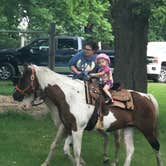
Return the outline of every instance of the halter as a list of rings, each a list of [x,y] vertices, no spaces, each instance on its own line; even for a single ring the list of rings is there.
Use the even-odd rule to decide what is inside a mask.
[[[34,83],[35,77],[35,70],[36,69],[32,68],[32,73],[30,79],[31,80],[30,85],[29,85],[25,88],[23,90],[18,87],[18,86],[17,84],[16,89],[20,94],[24,95],[25,93],[26,92],[30,89],[32,89],[33,92],[35,89],[35,81]]]

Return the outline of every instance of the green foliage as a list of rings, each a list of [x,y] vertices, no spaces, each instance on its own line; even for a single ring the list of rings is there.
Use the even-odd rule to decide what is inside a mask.
[[[159,40],[157,41],[162,41],[166,40],[166,29],[165,31],[166,23],[166,1],[164,0],[162,0],[164,1],[160,3],[160,6],[158,3],[158,6],[153,8],[152,11],[152,12],[149,23],[149,40],[152,41]]]
[[[110,5],[112,8],[114,4],[118,2],[114,0],[76,0],[55,0],[22,0],[8,1],[2,0],[0,8],[0,18],[1,16],[0,24],[1,30],[17,30],[19,19],[27,15],[28,15],[30,20],[28,30],[41,30],[46,32],[40,35],[47,35],[49,27],[50,22],[56,22],[56,34],[77,35],[82,36],[86,38],[92,38],[98,41],[106,43],[110,45],[113,43],[114,39],[112,32],[112,23],[110,20]],[[131,2],[133,1],[137,6],[133,12],[136,14],[148,15],[150,13],[145,12],[147,7],[149,8],[149,6],[153,7],[150,20],[149,40],[166,40],[166,30],[165,32],[166,18],[165,16],[166,12],[166,0],[146,0],[148,1],[140,0],[130,0]],[[0,47],[17,47],[19,46],[18,42],[19,38],[19,34],[10,33],[6,33],[5,35],[1,33],[0,43]],[[27,37],[38,37],[28,33]],[[27,13],[23,12],[26,10]]]
[[[0,25],[2,29],[16,29],[20,18],[25,16],[24,10],[26,10],[30,21],[29,24],[28,30],[44,30],[47,35],[50,22],[55,22],[56,26],[57,34],[76,35],[83,36],[87,38],[94,38],[95,40],[110,43],[113,41],[112,29],[111,24],[109,20],[109,1],[105,0],[100,1],[100,0],[69,0],[70,1],[62,0],[52,1],[40,0],[31,0],[27,1],[23,0],[11,1],[4,1],[4,2],[0,8],[0,14],[1,18]]]

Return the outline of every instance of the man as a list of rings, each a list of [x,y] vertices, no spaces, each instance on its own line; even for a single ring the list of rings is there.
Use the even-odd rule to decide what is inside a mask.
[[[84,50],[79,52],[70,59],[69,64],[70,70],[74,73],[73,78],[78,79],[85,80],[87,75],[87,74],[97,72],[96,58],[97,55],[96,52],[98,48],[97,44],[95,42],[91,41],[92,42],[88,41],[90,42],[86,42],[84,46]]]

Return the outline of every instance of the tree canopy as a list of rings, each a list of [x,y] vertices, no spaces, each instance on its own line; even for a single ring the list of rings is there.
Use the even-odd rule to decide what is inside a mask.
[[[160,0],[156,2],[155,6],[152,7],[154,8],[152,8],[150,17],[149,22],[149,31],[148,35],[149,41],[153,41],[157,40],[159,41],[163,41],[165,40],[166,42],[166,29],[165,31],[166,23],[166,0]]]
[[[17,29],[20,19],[26,15],[29,17],[29,23],[28,30],[40,30],[44,31],[48,34],[48,29],[50,22],[55,22],[56,26],[57,34],[76,35],[82,36],[86,38],[92,38],[98,41],[106,42],[111,45],[113,41],[112,28],[109,18],[108,12],[109,10],[109,2],[106,0],[77,0],[79,1],[73,0],[58,0],[54,1],[52,0],[48,1],[44,0],[40,1],[41,0],[30,0],[26,1],[24,0],[10,1],[8,0],[3,2],[0,8],[1,21],[0,22],[1,29],[8,29],[6,30],[13,29]]]
[[[16,30],[21,18],[27,16],[29,17],[29,23],[28,30],[31,31],[31,30],[38,31],[36,30],[44,31],[46,36],[48,33],[48,29],[50,22],[55,22],[56,26],[57,34],[77,35],[82,36],[86,38],[91,38],[105,43],[111,46],[114,41],[114,36],[112,33],[112,21],[110,18],[110,9],[112,10],[113,3],[118,2],[114,0],[67,0],[48,0],[50,1],[42,0],[17,0],[13,1],[7,0],[1,0],[0,13],[1,18],[0,23],[1,30]],[[155,4],[152,9],[149,22],[149,40],[166,40],[166,34],[165,30],[166,20],[165,13],[166,15],[166,0],[154,0]],[[18,41],[18,34],[9,34],[9,35],[11,43]],[[142,8],[146,7],[146,4],[152,2],[152,0],[142,1],[144,0],[138,0],[143,4]],[[2,42],[2,40],[5,41],[5,35],[1,33],[1,38],[0,45]],[[10,42],[6,42],[9,44]]]

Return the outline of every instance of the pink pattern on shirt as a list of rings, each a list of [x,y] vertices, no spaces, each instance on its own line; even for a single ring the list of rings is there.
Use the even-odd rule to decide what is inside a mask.
[[[107,75],[108,74],[110,73],[110,69],[109,66],[105,66],[105,67],[99,69],[99,73],[100,72],[104,71]]]

